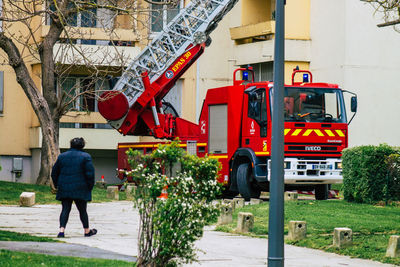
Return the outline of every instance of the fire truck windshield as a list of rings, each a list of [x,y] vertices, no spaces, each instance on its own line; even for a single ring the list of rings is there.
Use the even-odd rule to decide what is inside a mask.
[[[346,116],[344,106],[342,91],[339,89],[315,88],[307,88],[285,87],[284,108],[284,115],[285,121],[296,121],[317,122],[346,123]]]

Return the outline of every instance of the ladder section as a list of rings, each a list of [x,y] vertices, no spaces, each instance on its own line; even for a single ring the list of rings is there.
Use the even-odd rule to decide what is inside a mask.
[[[123,92],[127,98],[130,108],[145,90],[142,78],[143,73],[147,73],[151,83],[158,79],[174,61],[186,51],[190,46],[203,43],[207,40],[208,36],[216,27],[218,23],[232,8],[238,0],[192,0],[152,41],[131,63],[122,75],[113,89],[115,91]]]

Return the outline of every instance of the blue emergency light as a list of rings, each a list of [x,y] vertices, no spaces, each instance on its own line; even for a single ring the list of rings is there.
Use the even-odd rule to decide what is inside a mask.
[[[248,71],[243,71],[242,74],[242,80],[244,81],[248,81],[249,77],[249,75]]]
[[[308,84],[309,80],[309,74],[308,73],[304,73],[303,76],[303,82],[306,83],[307,82]]]

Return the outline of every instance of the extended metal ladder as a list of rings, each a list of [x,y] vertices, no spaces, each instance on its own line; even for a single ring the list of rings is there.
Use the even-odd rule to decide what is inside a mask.
[[[147,72],[151,83],[157,80],[176,59],[183,54],[190,44],[196,44],[205,42],[211,32],[216,28],[217,24],[232,8],[238,0],[193,0],[162,30],[152,41],[131,63],[125,71],[112,90],[123,92],[127,98],[130,108],[145,90],[141,76],[142,73]]]

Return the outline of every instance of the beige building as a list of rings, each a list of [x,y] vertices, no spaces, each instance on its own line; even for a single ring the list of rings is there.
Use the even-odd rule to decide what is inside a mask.
[[[309,69],[313,72],[315,81],[337,83],[344,89],[356,92],[359,98],[359,113],[350,127],[350,145],[389,143],[393,145],[399,145],[400,127],[393,122],[398,122],[396,108],[400,100],[396,75],[400,70],[398,50],[400,43],[400,34],[390,29],[379,29],[375,26],[379,21],[373,17],[373,9],[359,0],[287,0],[286,11],[285,81],[289,84],[293,68]],[[235,7],[220,23],[211,36],[212,42],[203,55],[185,74],[177,83],[166,98],[173,103],[179,114],[183,117],[197,123],[200,111],[207,89],[231,84],[233,71],[236,67],[250,65],[254,68],[257,80],[272,80],[272,71],[274,51],[274,10],[275,0],[239,0]],[[38,172],[41,135],[38,122],[26,97],[16,82],[15,74],[10,67],[0,66],[0,163],[1,167],[0,180],[27,182],[33,182]],[[62,151],[68,148],[70,139],[80,135],[87,140],[87,150],[93,157],[97,179],[104,175],[107,182],[115,182],[115,169],[117,165],[117,154],[116,150],[118,142],[130,142],[151,140],[146,138],[119,135],[115,130],[109,128],[98,112],[95,100],[92,101],[90,113],[76,111],[63,116],[60,131],[60,147]],[[88,25],[79,24],[79,19],[74,27],[84,28],[87,32],[86,37],[81,38],[80,46],[103,53],[94,53],[93,60],[104,65],[104,55],[110,54],[107,44],[112,40],[123,44],[117,48],[130,57],[137,55],[144,46],[178,10],[163,10],[163,6],[152,6],[159,11],[145,20],[149,30],[140,31],[134,30],[125,16],[118,16],[114,22],[119,25],[115,35],[110,37],[98,24]],[[85,79],[85,73],[79,67],[68,83],[73,84],[81,84]],[[45,17],[37,20],[42,37],[46,34],[49,27]],[[71,52],[69,57],[56,58],[61,63],[67,65],[80,58]],[[30,72],[39,72],[39,62],[30,62]],[[22,168],[21,176],[17,177],[15,170]],[[62,49],[63,44],[59,43],[55,49]],[[184,0],[180,4],[180,8],[184,7]],[[38,77],[35,83],[40,84]],[[106,16],[102,21],[108,21]]]

